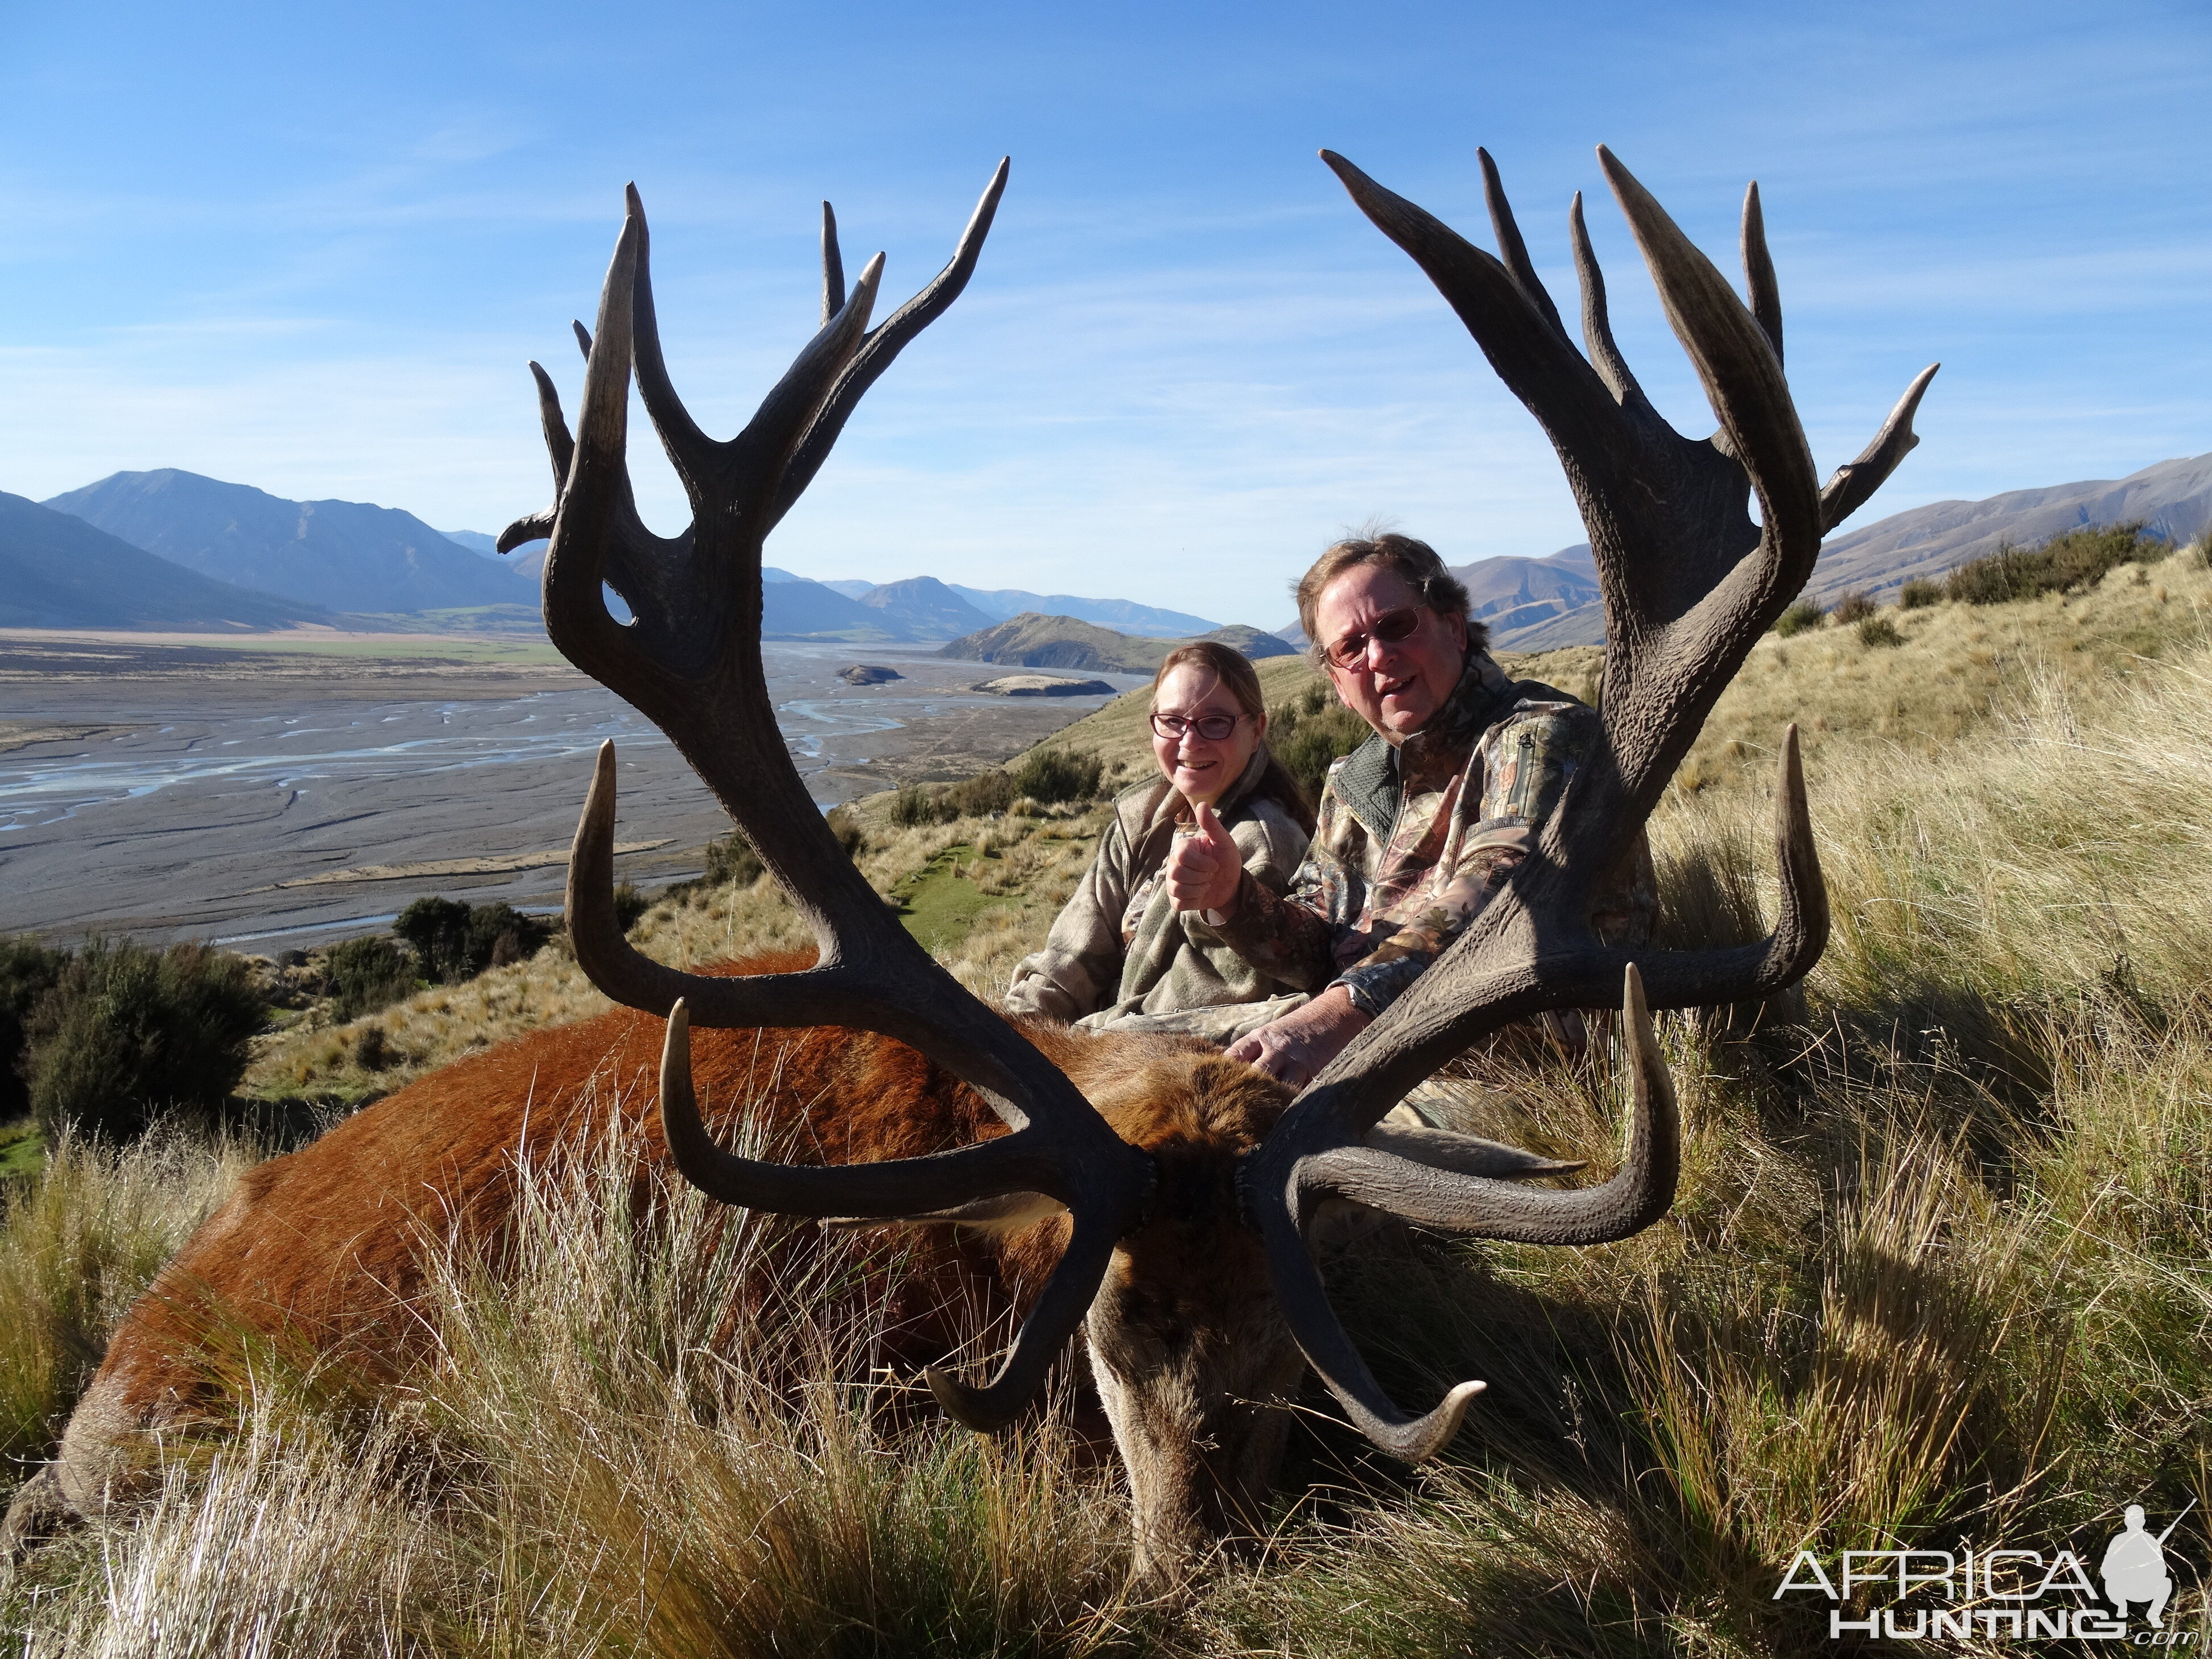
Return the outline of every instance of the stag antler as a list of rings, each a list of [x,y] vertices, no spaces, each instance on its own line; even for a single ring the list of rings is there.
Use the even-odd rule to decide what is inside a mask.
[[[860,398],[908,342],[956,299],[973,270],[1007,176],[1002,161],[949,264],[933,282],[873,331],[866,327],[884,264],[877,254],[847,295],[832,216],[823,208],[823,324],[744,430],[726,443],[708,439],[680,404],[662,359],[652,296],[646,218],[634,186],[592,331],[576,326],[586,361],[579,428],[572,442],[550,378],[532,362],[558,495],[552,509],[508,526],[501,548],[550,533],[544,578],[547,630],[568,659],[635,705],[663,730],[743,830],[816,934],[819,962],[807,972],[727,980],[684,974],[644,958],[624,940],[612,904],[614,755],[603,745],[571,859],[567,918],[580,963],[602,991],[632,1007],[669,1017],[661,1108],[671,1150],[686,1176],[720,1200],[798,1214],[897,1218],[1018,1192],[1048,1194],[1073,1214],[1071,1241],[997,1378],[979,1390],[936,1371],[928,1379],[949,1413],[975,1427],[999,1427],[1023,1407],[1091,1302],[1117,1240],[1138,1220],[1153,1176],[1148,1158],[1117,1138],[1071,1083],[1006,1023],[972,997],[908,934],[838,846],[799,777],[778,729],[761,665],[761,544],[819,468]],[[785,1166],[731,1156],[707,1136],[689,1086],[688,1019],[720,1027],[840,1025],[883,1032],[920,1050],[981,1091],[1012,1134],[933,1157],[833,1168]],[[636,514],[624,454],[632,359],[647,409],[691,502],[692,526],[673,539],[653,536]],[[636,620],[620,625],[605,608],[603,583],[623,596]]]
[[[1673,1098],[1645,1006],[1698,1006],[1767,996],[1808,973],[1826,942],[1827,910],[1808,820],[1794,726],[1783,744],[1778,791],[1778,920],[1766,941],[1727,951],[1629,953],[1597,942],[1588,921],[1601,884],[1620,865],[1712,708],[1754,643],[1810,577],[1824,532],[1864,501],[1917,441],[1910,422],[1936,367],[1917,376],[1869,450],[1820,488],[1782,371],[1782,315],[1755,183],[1747,194],[1742,228],[1748,307],[1615,157],[1601,147],[1598,157],[1721,425],[1709,440],[1685,440],[1657,415],[1617,350],[1577,196],[1569,216],[1589,357],[1577,351],[1534,273],[1490,156],[1479,152],[1501,261],[1330,153],[1322,152],[1362,210],[1429,274],[1504,380],[1552,439],[1590,535],[1607,622],[1601,753],[1575,775],[1528,858],[1443,957],[1315,1079],[1238,1173],[1246,1206],[1265,1241],[1279,1298],[1304,1354],[1359,1427],[1381,1447],[1411,1461],[1430,1456],[1455,1434],[1475,1385],[1462,1384],[1425,1417],[1410,1419],[1386,1399],[1330,1308],[1304,1235],[1321,1201],[1340,1196],[1475,1236],[1530,1243],[1597,1243],[1639,1231],[1670,1206],[1679,1169]],[[1483,1036],[1542,1010],[1607,1006],[1624,981],[1637,1090],[1629,1155],[1613,1181],[1583,1191],[1536,1190],[1411,1164],[1361,1139],[1417,1080]]]

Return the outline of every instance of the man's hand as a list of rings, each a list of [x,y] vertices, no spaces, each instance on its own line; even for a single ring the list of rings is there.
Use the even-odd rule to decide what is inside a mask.
[[[1226,1056],[1251,1065],[1294,1089],[1303,1087],[1370,1022],[1352,1002],[1348,991],[1334,985],[1310,1003],[1249,1035],[1229,1048]]]
[[[1243,872],[1241,851],[1208,805],[1201,802],[1194,809],[1195,833],[1176,837],[1164,870],[1170,897],[1178,911],[1211,911],[1223,915],[1234,908]]]

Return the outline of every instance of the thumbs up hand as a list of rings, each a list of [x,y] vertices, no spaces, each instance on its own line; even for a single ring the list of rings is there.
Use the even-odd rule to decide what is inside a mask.
[[[1164,872],[1170,898],[1179,911],[1226,912],[1234,907],[1243,872],[1240,850],[1209,805],[1201,802],[1194,807],[1194,822],[1188,833],[1178,832]]]

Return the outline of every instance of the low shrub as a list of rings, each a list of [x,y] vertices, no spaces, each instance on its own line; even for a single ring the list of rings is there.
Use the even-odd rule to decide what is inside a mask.
[[[1929,579],[1916,577],[1906,581],[1900,590],[1899,602],[1900,609],[1910,611],[1931,607],[1939,602],[1944,594],[1942,585]]]
[[[1267,740],[1272,753],[1299,785],[1310,804],[1318,802],[1329,766],[1339,757],[1353,750],[1371,734],[1369,726],[1354,714],[1335,701],[1326,685],[1316,684],[1272,714]]]
[[[23,1068],[29,1018],[34,1008],[58,981],[69,958],[65,951],[52,949],[28,937],[0,938],[0,1124],[19,1119],[29,1110],[29,1092]]]
[[[411,994],[418,983],[414,957],[389,939],[373,936],[347,940],[331,948],[324,958],[324,994],[333,1000],[333,1016],[342,1024],[376,1012]]]
[[[863,830],[856,816],[844,805],[830,809],[824,820],[840,846],[848,856],[856,860],[867,849],[867,844]]]
[[[1025,791],[1018,787],[1015,776],[994,769],[946,786],[910,785],[902,788],[893,800],[890,813],[893,823],[904,829],[948,823],[963,817],[988,817],[1006,813]],[[1100,775],[1097,762],[1090,761],[1090,790],[1096,792]],[[1049,756],[1036,756],[1024,766],[1024,775]]]
[[[1024,761],[1011,779],[1015,793],[1047,805],[1091,799],[1098,794],[1103,774],[1102,762],[1094,755],[1081,755],[1061,750],[1039,750]]]
[[[1861,645],[1869,647],[1894,647],[1905,644],[1905,636],[1892,618],[1878,614],[1863,617],[1857,624],[1856,634]]]
[[[1781,637],[1789,638],[1819,626],[1826,613],[1820,605],[1811,599],[1804,599],[1793,604],[1778,617],[1771,631]]]
[[[626,935],[649,907],[651,901],[634,883],[625,880],[617,884],[613,895],[613,903],[618,926]]]
[[[199,945],[178,945],[159,953],[131,942],[95,939],[68,961],[31,1016],[28,1073],[30,1105],[43,1130],[53,1137],[72,1122],[83,1131],[118,1140],[138,1136],[167,1109],[208,1116],[219,1109],[246,1070],[248,1041],[264,1025],[267,1005],[245,959]]]
[[[1871,594],[1863,590],[1855,590],[1845,593],[1838,599],[1831,613],[1837,625],[1843,626],[1862,622],[1874,615],[1880,608]]]
[[[708,843],[705,849],[705,884],[711,887],[751,885],[765,871],[765,866],[741,828],[733,827],[726,836]]]
[[[1946,580],[1946,591],[1950,599],[1976,605],[2001,603],[2090,586],[2122,564],[2149,565],[2163,560],[2173,551],[2172,544],[2147,532],[2142,520],[2102,526],[2087,526],[2063,533],[2034,547],[2023,547],[2006,539],[1990,554],[1957,568]]]
[[[527,958],[545,943],[554,929],[549,921],[519,912],[503,901],[477,907],[439,896],[426,896],[411,902],[397,917],[392,932],[413,948],[424,975],[437,983],[451,983],[471,978],[489,968]]]

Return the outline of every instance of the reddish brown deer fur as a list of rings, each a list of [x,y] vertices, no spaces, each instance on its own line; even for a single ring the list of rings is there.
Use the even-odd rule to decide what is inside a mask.
[[[429,1257],[453,1238],[495,1263],[524,1166],[544,1170],[605,1138],[611,1113],[644,1175],[677,1181],[654,1102],[665,1022],[621,1009],[574,1025],[543,1030],[453,1064],[346,1120],[306,1149],[255,1166],[130,1310],[70,1426],[59,1457],[21,1494],[7,1523],[11,1552],[69,1517],[94,1514],[143,1482],[156,1431],[234,1411],[208,1341],[210,1322],[349,1366],[365,1382],[390,1384],[435,1346]],[[1255,1364],[1235,1366],[1244,1399],[1267,1399],[1295,1384],[1300,1362],[1271,1308],[1265,1261],[1227,1200],[1236,1157],[1261,1139],[1288,1102],[1288,1091],[1199,1042],[1162,1036],[1101,1036],[1025,1019],[1024,1032],[1080,1086],[1120,1135],[1160,1161],[1160,1189],[1150,1225],[1127,1238],[1113,1280],[1149,1334],[1139,1364],[1172,1366],[1189,1333],[1255,1340]],[[718,1136],[734,1139],[738,1120],[801,1160],[841,1164],[925,1156],[1007,1133],[975,1091],[905,1046],[876,1033],[823,1029],[702,1031],[694,1043],[694,1074]],[[1179,1454],[1166,1489],[1149,1495],[1157,1545],[1181,1559],[1263,1498],[1281,1438],[1279,1417],[1217,1399],[1202,1421],[1152,1409],[1139,1431],[1169,1446],[1216,1445],[1212,1468]],[[887,1313],[908,1370],[945,1352],[945,1275],[969,1279],[998,1307],[1024,1310],[1066,1243],[1066,1218],[1054,1213],[1015,1228],[932,1228],[903,1290],[910,1305]],[[811,955],[764,956],[717,971],[763,975],[811,967]],[[1101,1313],[1102,1357],[1116,1352],[1111,1316]],[[1133,1380],[1106,1372],[1102,1387],[1127,1389]],[[1223,1357],[1195,1356],[1212,1372]]]

